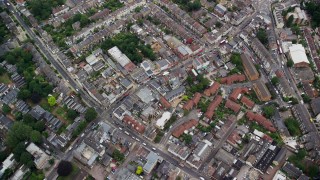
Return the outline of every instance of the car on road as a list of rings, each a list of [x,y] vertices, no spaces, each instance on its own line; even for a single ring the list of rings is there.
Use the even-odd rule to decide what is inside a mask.
[[[130,135],[129,132],[125,131],[126,136],[127,135]]]
[[[156,148],[153,147],[152,150],[155,151],[156,151]]]
[[[148,144],[145,143],[141,143],[145,146]]]
[[[120,127],[119,126],[119,130],[122,131],[122,128]]]

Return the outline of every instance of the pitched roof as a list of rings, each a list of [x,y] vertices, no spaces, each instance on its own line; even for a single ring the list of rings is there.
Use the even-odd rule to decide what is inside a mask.
[[[259,114],[256,114],[250,111],[247,111],[246,116],[248,119],[252,121],[253,120],[257,122],[257,123],[261,125],[265,128],[271,132],[275,132],[276,130],[271,121],[270,121],[263,116]]]
[[[205,115],[207,118],[211,119],[214,113],[214,111],[219,105],[222,101],[222,96],[218,95],[217,95],[214,100],[210,103],[209,107],[208,107],[206,112]]]
[[[255,103],[245,96],[242,96],[241,101],[246,107],[252,109],[254,107]]]
[[[189,100],[184,104],[183,108],[184,110],[188,110],[188,111],[192,109],[194,104],[193,101],[194,100]]]
[[[235,82],[241,82],[246,80],[245,75],[241,74],[236,74],[232,75],[222,78],[221,81],[222,84],[227,84],[229,85]]]
[[[204,93],[206,96],[210,96],[216,93],[216,92],[220,87],[221,86],[220,83],[216,82],[215,81],[213,85],[212,85],[204,91]]]
[[[184,132],[184,131],[189,129],[198,124],[198,121],[194,119],[192,119],[188,121],[177,127],[172,133],[173,136],[177,138],[179,138]]]
[[[131,125],[131,127],[135,129],[135,130],[141,134],[144,133],[145,129],[145,126],[135,120],[131,117],[127,115],[125,115],[123,119],[123,120],[126,124]]]
[[[200,98],[203,96],[198,92],[196,92],[193,98],[194,99],[192,99],[194,104],[197,105],[200,100]]]
[[[238,99],[239,95],[243,93],[247,93],[249,90],[248,88],[244,87],[237,87],[239,88],[235,88],[230,95],[229,98],[230,99],[234,101],[236,101]]]
[[[314,99],[312,99],[311,103],[311,107],[314,114],[317,115],[320,113],[320,97]]]
[[[160,103],[167,109],[171,108],[171,104],[163,97],[161,95],[160,99]]]
[[[229,99],[228,98],[225,104],[225,108],[226,107],[232,110],[236,113],[238,113],[240,111],[241,107],[240,105]]]

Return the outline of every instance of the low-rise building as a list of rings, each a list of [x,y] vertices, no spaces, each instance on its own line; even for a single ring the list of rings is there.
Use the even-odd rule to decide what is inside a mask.
[[[291,48],[290,46],[289,49],[289,56],[294,63],[294,67],[309,67],[309,61],[306,55],[305,48],[301,45],[303,44],[292,44]]]
[[[262,101],[267,101],[271,100],[271,95],[268,89],[265,84],[266,83],[264,83],[260,80],[256,81],[253,85],[253,88],[255,92],[256,93],[259,100]]]
[[[188,130],[192,128],[192,127],[196,127],[198,125],[198,121],[194,119],[192,119],[182,124],[173,130],[172,135],[173,136],[177,138],[178,138],[183,134],[185,130]]]
[[[252,80],[257,80],[259,78],[259,74],[258,71],[257,71],[255,66],[252,61],[248,56],[249,55],[242,53],[244,54],[241,54],[242,63],[244,68],[244,71],[249,80],[254,81]]]
[[[178,158],[182,160],[186,160],[191,153],[192,152],[191,149],[186,146],[174,143],[171,143],[168,149],[168,153],[169,152],[174,155],[178,157]]]
[[[48,155],[41,149],[36,145],[34,143],[30,143],[27,147],[26,149],[34,158],[34,162],[37,169],[43,169],[47,164],[49,159],[50,159],[49,155]]]
[[[147,161],[144,165],[143,168],[144,172],[146,172],[148,174],[152,171],[158,162],[161,163],[163,160],[163,158],[159,156],[154,152],[150,151],[146,158],[146,162]]]

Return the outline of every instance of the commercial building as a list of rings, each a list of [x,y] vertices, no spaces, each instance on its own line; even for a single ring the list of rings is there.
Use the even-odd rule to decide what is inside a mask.
[[[301,45],[303,44],[294,44],[290,47],[289,48],[289,56],[292,60],[294,63],[294,67],[308,67],[310,63],[306,55],[305,48]]]

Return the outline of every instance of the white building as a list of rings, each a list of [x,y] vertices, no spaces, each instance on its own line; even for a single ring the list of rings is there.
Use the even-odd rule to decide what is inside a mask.
[[[305,67],[310,65],[309,61],[306,55],[305,48],[301,45],[303,44],[294,44],[290,47],[289,48],[289,55],[293,62],[295,67]]]
[[[124,54],[118,49],[119,48],[115,46],[115,47],[112,48],[108,50],[108,54],[123,67],[124,67],[132,61]]]
[[[0,177],[2,177],[2,176],[6,170],[12,168],[16,163],[16,162],[13,156],[15,155],[11,154],[2,162],[2,164],[0,168]]]
[[[166,124],[167,121],[171,118],[172,114],[169,112],[167,111],[163,113],[161,117],[161,118],[158,119],[156,123],[156,125],[159,129],[163,129],[165,124]]]
[[[44,167],[48,162],[48,161],[50,158],[45,152],[36,145],[34,143],[30,143],[28,147],[26,149],[34,158],[34,162],[38,170],[39,169],[43,169]]]

